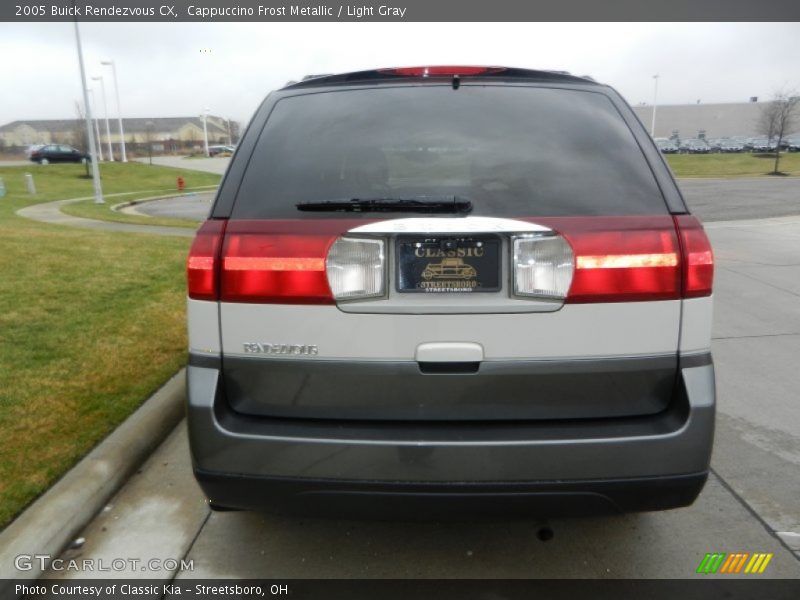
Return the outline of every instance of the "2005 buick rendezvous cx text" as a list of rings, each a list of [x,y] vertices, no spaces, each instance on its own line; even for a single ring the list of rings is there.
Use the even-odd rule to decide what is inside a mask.
[[[715,402],[714,371],[710,354],[713,254],[701,224],[691,216],[660,153],[623,99],[610,87],[564,73],[488,67],[423,67],[386,69],[307,79],[270,94],[255,114],[226,173],[208,220],[200,228],[188,258],[188,423],[195,475],[214,508],[286,509],[362,515],[567,514],[667,509],[692,504],[706,481],[713,438]]]

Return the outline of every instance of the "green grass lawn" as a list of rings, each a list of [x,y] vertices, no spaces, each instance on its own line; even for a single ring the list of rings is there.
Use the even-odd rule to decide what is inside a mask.
[[[703,154],[664,155],[676,177],[726,178],[739,177],[752,177],[765,176],[774,169],[774,156],[758,155],[747,153],[733,153],[729,154]],[[781,153],[779,170],[789,175],[796,176],[800,175],[800,153]]]
[[[8,194],[0,203],[0,351],[0,528],[47,488],[119,424],[186,362],[184,264],[190,238],[108,233],[39,223],[16,216],[14,211],[31,203],[92,195],[91,181],[80,177],[86,172],[81,165],[26,166],[0,169]],[[176,169],[131,163],[102,165],[104,191],[109,194],[139,190],[144,196],[174,183]],[[31,197],[25,193],[23,173],[34,173],[39,194]],[[188,185],[197,174],[186,175]]]

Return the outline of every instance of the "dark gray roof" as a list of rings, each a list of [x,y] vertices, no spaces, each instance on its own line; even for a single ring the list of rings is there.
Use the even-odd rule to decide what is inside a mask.
[[[145,133],[148,129],[148,123],[152,123],[152,130],[157,131],[176,131],[188,123],[192,123],[202,130],[202,117],[155,117],[153,118],[123,118],[123,128],[126,133]],[[0,126],[0,132],[11,131],[22,125],[27,125],[38,131],[58,132],[73,131],[78,123],[78,119],[54,120],[19,120]],[[220,126],[216,124],[215,119],[224,120],[210,115],[208,119],[207,124],[209,130],[226,131],[225,125]],[[116,120],[109,117],[113,129],[116,125]]]

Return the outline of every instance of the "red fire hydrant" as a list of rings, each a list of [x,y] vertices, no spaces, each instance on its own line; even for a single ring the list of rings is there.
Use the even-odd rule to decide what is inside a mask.
[[[185,181],[183,177],[179,176],[177,178],[177,187],[178,191],[183,191],[185,188]]]

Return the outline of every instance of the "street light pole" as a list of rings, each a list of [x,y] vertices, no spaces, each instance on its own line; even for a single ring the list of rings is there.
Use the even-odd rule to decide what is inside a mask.
[[[657,74],[653,76],[654,82],[654,93],[653,110],[651,128],[651,137],[655,137],[655,127],[656,119],[657,101],[658,83],[659,75]]]
[[[206,157],[210,157],[209,150],[208,137],[207,122],[207,118],[209,110],[207,107],[205,107],[202,114],[203,120],[204,142],[204,149]]]
[[[97,158],[91,124],[91,107],[88,101],[87,87],[83,56],[78,24],[77,19],[74,22],[74,26],[81,79],[81,88],[83,92],[84,102],[86,108],[85,123],[89,148],[90,157],[92,165],[92,175],[95,200],[96,205],[104,203],[100,178]]]
[[[123,127],[118,83],[115,65],[113,59],[108,61],[101,61],[101,65],[107,66],[111,66],[113,75],[116,99],[118,118],[121,146],[121,159],[123,163],[127,162],[126,148]]]
[[[98,153],[98,157],[101,162],[103,159],[102,145],[100,142],[100,136],[98,120],[96,116],[93,120],[96,137],[96,141]],[[96,100],[93,89],[89,88],[87,90],[91,96],[92,111],[94,112],[96,108]]]
[[[92,77],[92,80],[100,81],[104,108],[105,127],[106,129],[108,152],[110,161],[113,162],[114,160],[113,152],[111,142],[110,134],[110,130],[107,107],[106,97],[103,76],[98,76],[96,77]]]

